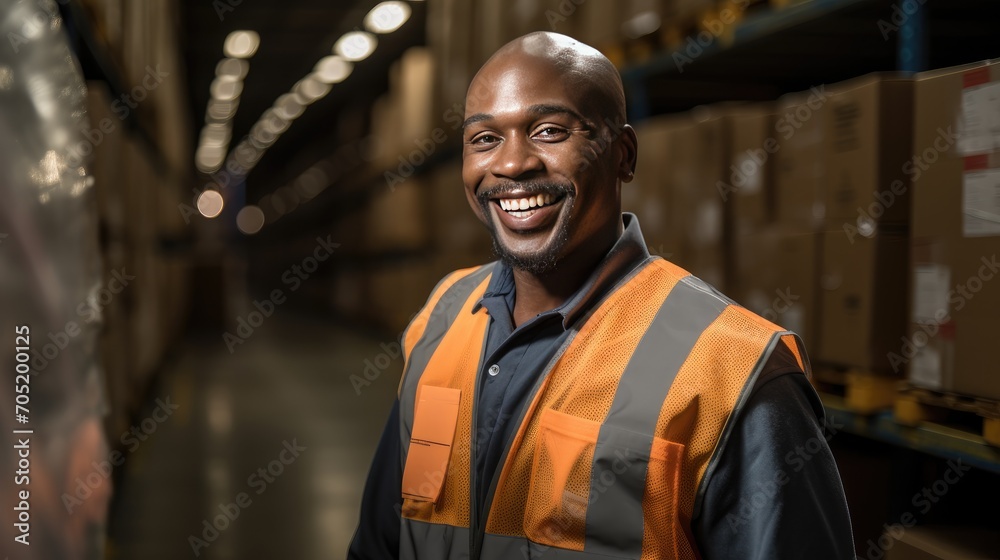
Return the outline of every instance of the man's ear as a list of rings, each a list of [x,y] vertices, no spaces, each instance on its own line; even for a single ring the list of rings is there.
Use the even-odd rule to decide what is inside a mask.
[[[621,151],[621,156],[619,164],[618,175],[620,179],[624,184],[632,181],[635,173],[637,158],[637,137],[635,131],[629,124],[625,124],[621,129],[619,146]]]

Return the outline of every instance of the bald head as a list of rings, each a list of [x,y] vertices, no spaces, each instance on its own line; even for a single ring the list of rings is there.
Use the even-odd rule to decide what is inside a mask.
[[[619,74],[609,60],[594,49],[565,36],[552,33],[531,33],[504,46],[486,62],[472,81],[466,101],[463,128],[463,181],[469,204],[493,235],[496,253],[520,274],[551,278],[564,287],[577,284],[613,245],[623,230],[620,195],[622,183],[632,181],[637,153],[635,130],[625,123],[625,98]]]
[[[618,71],[607,57],[592,47],[565,35],[549,32],[534,32],[511,41],[499,49],[480,69],[469,88],[469,96],[474,96],[479,88],[490,88],[496,85],[483,82],[496,75],[496,71],[510,65],[518,65],[529,59],[551,65],[557,79],[564,81],[568,88],[581,94],[581,102],[591,117],[600,122],[620,127],[626,123],[626,110],[624,89]]]

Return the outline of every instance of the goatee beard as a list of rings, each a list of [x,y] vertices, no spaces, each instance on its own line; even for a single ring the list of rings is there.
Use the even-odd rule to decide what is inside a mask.
[[[524,271],[537,276],[543,276],[555,270],[559,263],[559,256],[569,239],[569,227],[568,220],[562,220],[550,243],[540,252],[532,254],[516,254],[500,243],[495,224],[491,218],[486,221],[493,240],[493,254],[511,268]],[[500,195],[522,189],[536,195],[546,193],[556,197],[564,198],[563,204],[570,206],[562,211],[568,214],[572,207],[574,191],[572,186],[549,182],[537,182],[515,183],[511,182],[501,184],[476,195],[485,216],[492,216],[491,211],[492,200]]]

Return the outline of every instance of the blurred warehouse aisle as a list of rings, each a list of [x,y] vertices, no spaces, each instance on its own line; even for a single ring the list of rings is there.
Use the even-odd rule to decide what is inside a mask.
[[[381,342],[314,319],[276,315],[250,342],[231,354],[216,335],[187,341],[166,367],[160,383],[151,391],[149,406],[135,423],[142,435],[146,426],[157,425],[144,442],[126,434],[124,475],[112,504],[107,558],[156,560],[195,557],[211,559],[274,558],[316,559],[342,557],[356,525],[363,480],[395,392],[403,360],[393,358],[375,381],[356,392],[350,376],[362,374],[367,359],[383,364]],[[221,529],[205,548],[190,538],[213,538],[205,523]],[[226,513],[227,507],[231,521],[218,517]],[[162,410],[176,406],[169,416]]]

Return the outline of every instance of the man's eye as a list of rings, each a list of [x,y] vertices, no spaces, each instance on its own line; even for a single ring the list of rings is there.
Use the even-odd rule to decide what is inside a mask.
[[[475,145],[487,145],[495,143],[499,140],[496,136],[489,134],[484,134],[474,137],[471,143]]]
[[[568,134],[566,130],[558,127],[550,127],[552,126],[540,129],[536,135],[536,137],[545,140],[559,140],[565,138]]]

